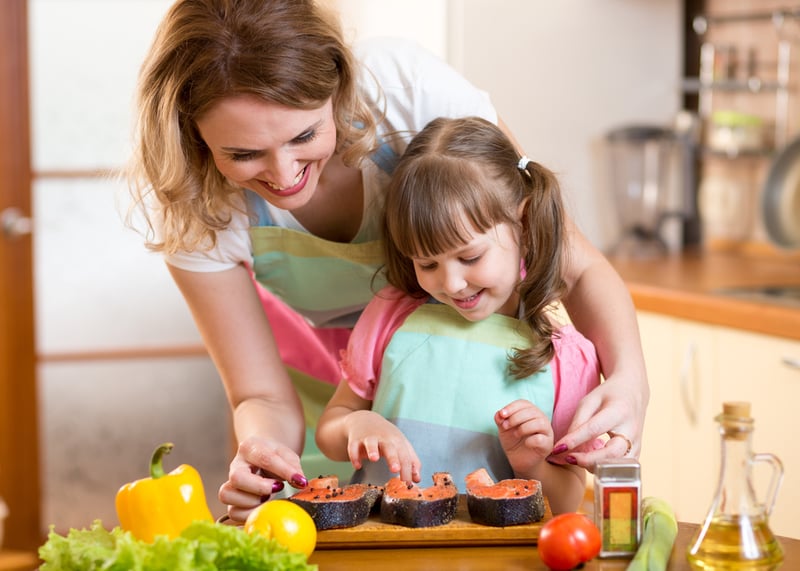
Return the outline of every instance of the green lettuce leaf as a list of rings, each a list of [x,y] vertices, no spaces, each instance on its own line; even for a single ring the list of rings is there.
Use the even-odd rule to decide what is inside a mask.
[[[309,565],[304,554],[290,553],[277,541],[255,534],[251,535],[234,526],[202,521],[195,522],[185,529],[179,538],[170,540],[164,536],[157,537],[152,544],[138,540],[131,534],[117,527],[109,531],[104,528],[99,520],[95,520],[89,529],[71,529],[65,536],[57,534],[51,526],[47,541],[39,549],[39,557],[43,562],[40,571],[213,571],[217,570],[290,571],[317,571],[317,565]]]

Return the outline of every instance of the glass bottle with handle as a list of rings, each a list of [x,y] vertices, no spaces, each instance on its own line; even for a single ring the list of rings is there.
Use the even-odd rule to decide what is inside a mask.
[[[783,465],[774,454],[752,452],[752,436],[754,425],[750,412],[750,404],[746,402],[729,402],[723,404],[723,413],[717,416],[721,440],[721,461],[718,485],[707,516],[690,543],[687,554],[688,561],[694,570],[776,570],[783,562],[783,551],[780,544],[769,528],[768,522],[783,476]],[[764,503],[759,502],[752,480],[754,466],[766,463],[773,470]]]

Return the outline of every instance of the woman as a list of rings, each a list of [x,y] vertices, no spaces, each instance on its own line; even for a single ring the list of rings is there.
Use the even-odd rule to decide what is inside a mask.
[[[503,127],[488,97],[439,60],[405,40],[376,40],[362,44],[354,54],[344,42],[337,19],[310,0],[178,0],[165,15],[141,71],[138,92],[138,138],[129,179],[150,224],[149,248],[163,253],[173,278],[185,298],[226,389],[239,446],[219,495],[233,520],[242,521],[253,508],[288,482],[300,488],[306,481],[299,456],[319,414],[339,379],[337,360],[357,316],[380,285],[371,281],[382,260],[379,240],[383,190],[410,137],[435,117],[480,116]],[[570,249],[563,277],[568,289],[564,302],[576,327],[596,345],[606,382],[583,399],[568,433],[554,446],[555,455],[569,451],[578,465],[590,468],[598,459],[638,452],[648,390],[633,306],[622,281],[599,252],[568,222]],[[577,452],[577,446],[609,431],[620,434],[599,451]]]

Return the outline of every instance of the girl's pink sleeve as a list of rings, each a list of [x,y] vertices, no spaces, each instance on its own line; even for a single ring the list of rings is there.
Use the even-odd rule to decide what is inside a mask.
[[[552,422],[555,442],[566,434],[581,398],[600,384],[600,365],[594,345],[571,325],[566,325],[559,330],[558,335],[554,336],[555,356],[551,365],[556,388],[556,392]],[[599,438],[582,446],[580,451],[586,451],[602,447],[603,443]]]
[[[411,298],[392,286],[386,286],[375,295],[363,311],[353,330],[348,343],[347,349],[342,351],[340,363],[342,377],[356,394],[367,400],[373,400],[381,370],[381,365],[386,346],[394,333],[412,311],[426,301],[423,299]]]

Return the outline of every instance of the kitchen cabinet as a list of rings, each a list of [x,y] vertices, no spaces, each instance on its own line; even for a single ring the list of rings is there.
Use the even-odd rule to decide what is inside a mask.
[[[641,457],[643,494],[657,496],[669,501],[681,521],[700,522],[705,516],[715,490],[719,467],[719,433],[714,417],[721,411],[722,402],[737,400],[750,401],[755,422],[753,444],[754,452],[771,452],[780,458],[784,466],[785,476],[770,523],[773,532],[790,537],[800,537],[800,524],[790,510],[800,499],[800,448],[787,432],[791,427],[791,420],[797,417],[797,403],[800,396],[800,342],[687,320],[641,310],[638,315],[651,392],[644,432]],[[768,485],[769,473],[758,465],[754,480],[761,501]]]
[[[34,553],[30,553],[17,551],[0,551],[0,571],[32,571],[39,567],[39,559]]]
[[[640,459],[642,470],[642,495],[647,496],[654,496],[666,499],[674,506],[675,490],[675,462],[671,429],[674,423],[676,401],[672,389],[673,367],[674,321],[652,313],[640,312],[638,318],[643,351],[647,368],[650,390],[650,398],[645,422]]]
[[[713,494],[718,464],[717,433],[713,419],[719,406],[714,381],[715,375],[713,358],[715,347],[711,328],[688,321],[646,312],[639,312],[639,322],[651,393],[645,424],[641,456],[643,494],[657,496],[669,501],[681,521],[701,522]]]
[[[800,446],[794,436],[800,414],[798,410],[800,401],[800,342],[726,328],[718,328],[717,335],[720,348],[725,348],[719,359],[719,375],[722,400],[743,400],[752,402],[752,412],[755,422],[753,446],[755,452],[769,452],[778,456],[784,467],[784,477],[770,522],[773,533],[800,538],[800,525],[798,521],[796,507],[800,501]],[[769,471],[756,468],[755,489],[762,497],[768,488]]]

